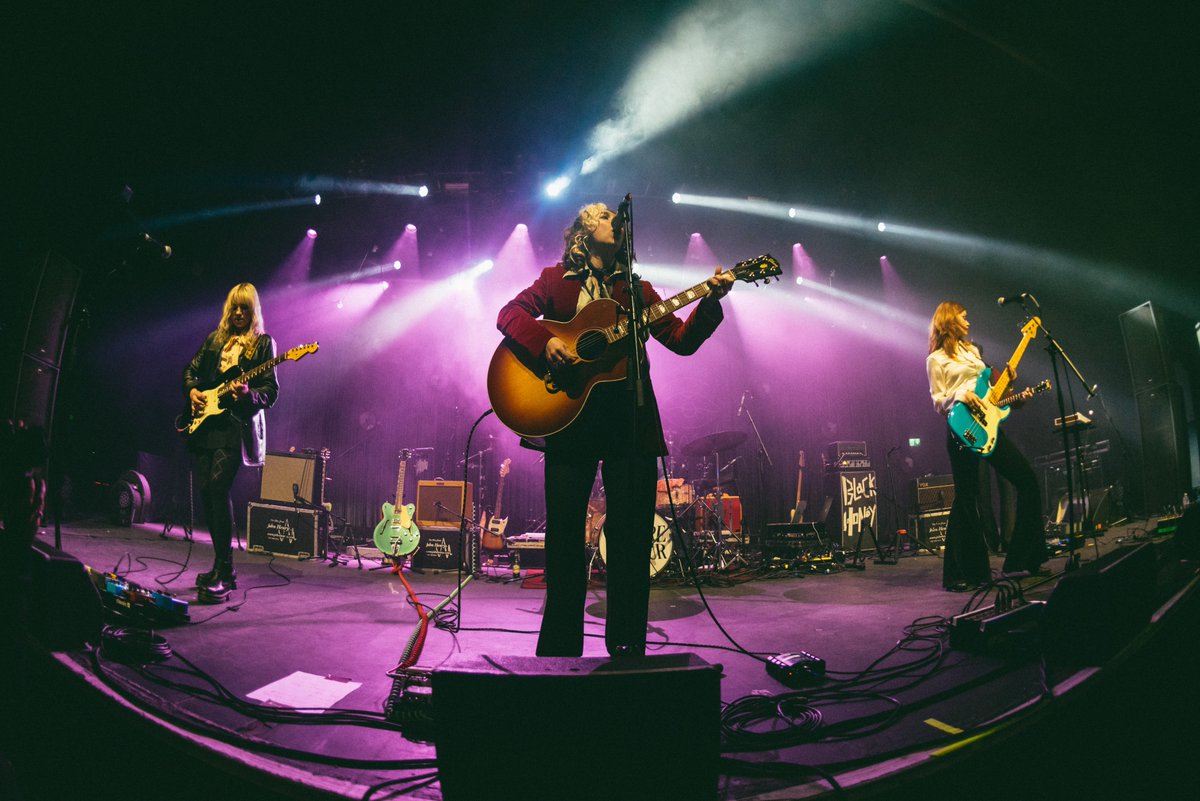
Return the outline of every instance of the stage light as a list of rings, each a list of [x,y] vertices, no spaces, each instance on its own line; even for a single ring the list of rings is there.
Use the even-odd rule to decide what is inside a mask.
[[[805,282],[803,276],[797,276],[796,279],[796,283],[797,285],[801,285]]]
[[[421,185],[418,189],[417,193],[419,197],[423,198],[428,196],[429,190],[426,185]]]
[[[318,235],[316,230],[312,228],[308,228],[306,233],[307,237],[311,239],[315,239]]]
[[[398,271],[402,268],[402,264],[400,260],[395,260],[393,263],[393,269]]]
[[[884,222],[880,221],[877,225],[877,229],[880,233],[886,231],[887,226]]]
[[[413,224],[409,223],[410,224],[406,224],[405,229],[406,232],[414,233],[417,231],[417,227]]]
[[[382,282],[382,290],[385,291],[390,288],[390,283],[386,280]]]
[[[565,176],[559,176],[551,181],[546,185],[544,190],[546,195],[553,198],[560,196],[563,191],[570,185],[571,179]]]
[[[319,193],[315,195],[314,196],[313,201],[315,205],[320,205],[322,201],[321,195]]]
[[[516,230],[522,233],[527,233],[528,231],[527,225],[523,223],[516,224]]]
[[[335,305],[337,309],[341,309],[345,307],[344,306],[343,300],[339,298],[336,302]]]
[[[796,209],[793,207],[788,209],[788,214],[789,218],[795,218],[797,213]]]
[[[672,194],[671,199],[673,203],[678,204],[681,198],[681,194],[677,192]]]

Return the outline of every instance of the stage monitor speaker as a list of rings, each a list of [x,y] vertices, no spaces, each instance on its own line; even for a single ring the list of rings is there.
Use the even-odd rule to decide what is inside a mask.
[[[324,504],[324,488],[325,460],[317,453],[268,452],[263,466],[259,500],[293,503],[295,499],[294,486],[298,488],[299,496],[317,506]]]
[[[1086,499],[1076,498],[1074,505],[1074,517],[1077,529],[1081,524],[1084,533],[1102,531],[1120,519],[1111,486],[1089,490]],[[1068,522],[1068,499],[1065,493],[1059,497],[1054,523],[1065,526]]]
[[[1156,605],[1157,557],[1151,542],[1121,547],[1063,576],[1049,597],[1044,618],[1044,628],[1047,658],[1056,666],[1098,666],[1111,658],[1147,625]]]
[[[712,665],[690,652],[614,661],[602,658],[543,658],[504,656],[459,657],[431,675],[436,749],[442,796],[447,801],[527,801],[532,798],[583,801],[650,799],[711,799],[717,797],[721,665]],[[536,760],[534,789],[522,781],[511,781],[481,767],[480,760],[504,742],[511,743],[513,721],[530,721],[521,736],[520,752]]]
[[[35,539],[31,551],[31,587],[25,598],[31,635],[51,650],[68,650],[99,643],[103,617],[103,605],[98,592],[85,567],[76,557]]]
[[[417,484],[417,492],[415,518],[418,527],[453,527],[457,529],[460,525],[460,513],[469,520],[474,521],[473,497],[473,484],[459,481],[438,480],[420,480]],[[464,485],[466,497],[466,511],[462,513],[464,493]]]

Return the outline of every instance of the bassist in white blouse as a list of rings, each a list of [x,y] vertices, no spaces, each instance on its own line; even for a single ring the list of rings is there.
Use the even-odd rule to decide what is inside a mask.
[[[955,494],[947,529],[943,569],[943,585],[948,591],[969,591],[990,580],[988,550],[979,514],[980,471],[981,459],[987,458],[999,474],[1013,484],[1017,493],[1016,520],[1003,568],[1006,573],[1045,574],[1043,566],[1047,556],[1041,513],[1041,500],[1038,480],[1029,463],[1001,428],[994,448],[985,456],[962,444],[947,425],[947,445],[955,487]],[[958,302],[948,301],[940,303],[932,316],[926,365],[932,401],[938,412],[946,417],[957,402],[979,413],[985,402],[977,393],[977,382],[987,367],[975,345],[968,339],[969,325],[966,309]],[[1018,395],[1012,406],[1021,405],[1033,392],[1028,390]]]

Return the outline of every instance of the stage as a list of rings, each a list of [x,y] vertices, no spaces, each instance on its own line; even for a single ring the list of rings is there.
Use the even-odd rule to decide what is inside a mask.
[[[668,739],[695,737],[675,711],[690,702],[669,692],[621,711],[622,688],[648,687],[652,673],[682,665],[717,666],[722,717],[715,799],[800,799],[833,791],[864,798],[892,787],[938,787],[1009,752],[1022,754],[1021,770],[997,767],[984,795],[1052,793],[1059,775],[1073,788],[1085,753],[1088,781],[1145,788],[1123,759],[1170,758],[1174,736],[1161,718],[1135,720],[1154,709],[1183,718],[1195,711],[1196,691],[1160,682],[1194,664],[1195,561],[1181,560],[1180,543],[1143,518],[1111,529],[1079,548],[1076,578],[1137,560],[1151,583],[1123,580],[1111,602],[1126,608],[1148,603],[1147,617],[1104,649],[1087,645],[1122,622],[1087,618],[1112,613],[1108,606],[1067,613],[1068,595],[1054,596],[1069,559],[1062,552],[1049,562],[1052,577],[1003,580],[975,595],[942,590],[940,558],[927,550],[903,550],[893,564],[880,564],[869,551],[855,570],[837,560],[768,567],[741,565],[701,576],[700,591],[669,566],[652,581],[648,656],[623,663],[607,660],[603,644],[605,604],[601,571],[589,591],[584,659],[553,661],[549,671],[582,674],[565,690],[535,674],[526,690],[506,695],[483,683],[470,727],[491,746],[449,769],[469,772],[496,797],[549,798],[545,776],[556,768],[577,778],[579,798],[620,770],[609,757],[613,737],[669,745]],[[178,798],[440,797],[437,672],[485,659],[499,673],[521,673],[532,661],[544,594],[536,571],[487,566],[472,579],[454,572],[394,573],[365,548],[346,547],[337,559],[303,560],[237,552],[238,587],[225,605],[199,605],[192,583],[212,558],[206,534],[149,524],[121,527],[97,521],[63,526],[60,549],[87,566],[187,602],[189,621],[156,627],[145,654],[127,638],[105,638],[105,649],[31,647],[26,665],[36,693],[9,700],[30,736],[12,755],[19,798],[64,797],[100,783],[90,771],[105,770],[103,797],[122,798],[134,787]],[[952,646],[947,621],[957,614],[1007,600],[1016,607],[1050,601],[1040,614]],[[823,660],[826,674],[789,687],[768,673],[762,659],[799,651]],[[629,780],[622,797],[674,798],[670,765]],[[451,631],[431,624],[422,647],[412,649],[419,622],[406,583]],[[683,755],[679,770],[713,769],[702,753],[718,733],[700,732],[701,754]],[[388,672],[415,653],[415,677],[403,688]],[[1149,688],[1139,665],[1156,649],[1164,654]],[[786,725],[773,708],[785,698],[804,707]],[[1157,743],[1118,740],[1140,725],[1152,727]],[[569,726],[546,712],[547,699],[572,708]],[[610,731],[624,711],[640,722],[639,730]],[[1109,718],[1124,703],[1139,711],[1134,720]],[[65,747],[78,770],[56,771]],[[34,606],[58,588],[33,587]],[[602,685],[595,675],[615,673],[624,684]],[[140,617],[128,614],[117,625],[137,630]],[[41,530],[42,552],[53,544],[53,529]],[[1092,759],[1115,748],[1121,759]],[[288,706],[321,706],[300,713]]]

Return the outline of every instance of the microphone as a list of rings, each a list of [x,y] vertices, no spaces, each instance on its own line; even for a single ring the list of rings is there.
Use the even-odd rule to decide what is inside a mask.
[[[631,194],[627,194],[619,205],[615,216],[612,222],[612,227],[614,234],[614,239],[623,233],[629,222],[629,218],[631,201]]]
[[[143,246],[158,254],[161,259],[165,260],[170,258],[173,252],[171,247],[155,240],[150,234],[142,232],[141,237]]]
[[[997,299],[997,305],[1002,306],[1012,303],[1018,303],[1023,302],[1028,298],[1029,294],[1024,292],[1017,295],[1011,296],[1001,297]]]

